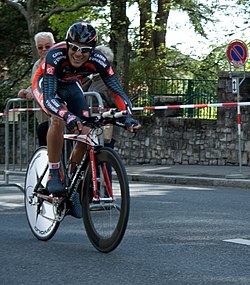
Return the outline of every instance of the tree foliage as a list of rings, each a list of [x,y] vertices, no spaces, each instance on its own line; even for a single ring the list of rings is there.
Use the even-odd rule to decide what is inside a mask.
[[[35,0],[5,0],[0,3],[1,26],[1,34],[4,38],[6,44],[0,48],[0,53],[1,57],[0,66],[1,79],[0,84],[1,97],[0,106],[2,110],[7,97],[13,97],[17,95],[18,90],[30,84],[29,80],[32,63],[37,59],[37,54],[34,42],[34,35],[40,31],[48,31],[50,26],[55,31],[53,31],[57,39],[62,39],[62,33],[57,38],[57,29],[51,24],[50,20],[53,15],[59,15],[63,13],[63,17],[68,19],[71,23],[75,22],[74,18],[66,17],[67,13],[72,13],[76,12],[79,20],[81,20],[80,13],[84,14],[81,8],[86,7],[89,9],[94,6],[102,7],[108,2],[105,0],[88,0],[82,1],[76,0],[72,1],[64,0],[47,0],[43,1]]]
[[[217,0],[204,1],[188,0],[84,0],[2,0],[0,4],[0,12],[1,20],[0,25],[2,40],[5,44],[0,46],[0,72],[1,76],[0,87],[1,96],[0,111],[4,105],[3,100],[7,97],[16,96],[18,90],[28,85],[32,63],[36,59],[36,55],[33,38],[34,34],[43,30],[52,31],[57,41],[63,40],[68,27],[74,22],[83,20],[93,23],[98,33],[99,39],[99,44],[110,44],[115,54],[115,64],[124,86],[129,82],[130,90],[135,90],[143,86],[148,86],[151,77],[177,78],[216,79],[218,71],[228,68],[225,58],[225,46],[215,43],[210,54],[200,59],[182,54],[177,47],[167,47],[166,36],[169,25],[169,16],[171,11],[182,11],[188,18],[196,33],[201,35],[205,39],[207,35],[207,23],[215,21],[214,13],[220,10],[229,15],[228,6],[219,4]],[[243,0],[232,0],[235,7],[235,13],[245,13],[245,28],[249,28],[248,17],[250,6],[249,1]],[[135,5],[138,9],[140,21],[138,28],[131,25],[126,15],[126,6]],[[241,9],[236,9],[239,4]],[[228,29],[228,33],[234,32]]]
[[[49,26],[57,36],[57,40],[64,40],[65,36],[65,31],[67,31],[68,27],[75,22],[80,21],[85,21],[90,23],[99,21],[98,22],[97,30],[98,34],[98,41],[101,42],[105,41],[105,38],[109,32],[108,27],[110,24],[110,20],[109,13],[107,13],[107,5],[103,6],[84,6],[75,11],[69,13],[64,11],[60,13],[53,14],[48,20]],[[65,5],[71,5],[72,1],[70,0],[61,0],[56,2],[61,2]]]
[[[31,69],[31,60],[32,60],[30,44],[29,43],[29,36],[26,22],[24,17],[17,10],[13,9],[9,6],[0,4],[0,15],[1,19],[0,23],[0,27],[2,43],[4,43],[0,45],[0,73],[1,77],[0,82],[0,90],[1,94],[0,99],[0,106],[2,111],[5,104],[6,97],[12,97],[14,92],[15,94],[18,90],[17,85],[23,84],[28,86],[29,82],[27,78],[29,77],[29,72]]]
[[[60,14],[64,12],[70,13],[71,12],[78,11],[81,7],[100,6],[104,5],[108,2],[105,0],[92,0],[78,1],[76,0],[72,1],[64,0],[66,1],[58,0],[47,1],[32,0],[28,0],[24,1],[20,0],[4,0],[5,5],[12,7],[21,13],[24,17],[26,21],[28,28],[30,42],[32,49],[34,59],[37,57],[36,49],[34,45],[34,39],[33,41],[34,36],[37,32],[42,31],[48,28],[48,22],[51,16],[56,14]]]

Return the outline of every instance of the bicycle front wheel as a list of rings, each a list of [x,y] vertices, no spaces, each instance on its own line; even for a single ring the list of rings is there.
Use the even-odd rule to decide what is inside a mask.
[[[124,235],[127,225],[129,214],[129,205],[130,203],[129,188],[126,171],[120,158],[116,152],[110,148],[102,147],[95,153],[98,187],[98,199],[93,199],[93,184],[91,164],[87,167],[83,191],[83,199],[82,203],[83,207],[83,219],[86,231],[90,241],[98,251],[107,253],[115,249],[120,243]]]
[[[48,175],[48,164],[47,147],[39,147],[35,152],[32,157],[27,170],[25,182],[25,207],[27,219],[31,230],[34,235],[37,239],[46,241],[50,239],[56,232],[60,223],[56,220],[54,211],[52,203],[43,200],[37,197],[36,193],[38,192],[42,194],[45,190],[45,186],[47,181]],[[35,193],[35,188],[37,188]]]

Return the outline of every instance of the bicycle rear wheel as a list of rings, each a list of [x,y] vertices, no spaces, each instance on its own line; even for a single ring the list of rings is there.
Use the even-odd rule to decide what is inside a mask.
[[[35,152],[32,157],[27,169],[25,181],[25,206],[26,216],[31,230],[35,237],[40,240],[46,241],[53,237],[57,230],[60,223],[55,219],[55,215],[52,203],[45,201],[40,198],[38,198],[34,192],[35,187],[38,185],[37,192],[43,193],[45,190],[45,186],[47,181],[48,175],[48,164],[47,147],[39,147]]]
[[[127,225],[129,214],[129,207],[130,203],[129,188],[126,171],[121,160],[115,151],[107,147],[103,147],[96,151],[95,157],[97,165],[98,181],[98,189],[99,201],[93,201],[93,189],[92,172],[90,164],[87,168],[86,173],[83,191],[83,219],[86,231],[90,241],[98,251],[107,253],[115,249],[120,243],[124,235]],[[105,175],[105,169],[108,169],[108,175]]]

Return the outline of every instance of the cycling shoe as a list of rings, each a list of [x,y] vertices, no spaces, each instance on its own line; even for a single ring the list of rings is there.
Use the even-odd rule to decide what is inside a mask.
[[[68,215],[71,215],[76,218],[82,218],[82,206],[80,202],[80,196],[78,192],[75,192],[72,196],[72,206],[68,213]]]
[[[66,192],[66,190],[61,179],[60,172],[59,174],[59,169],[50,169],[49,175],[46,187],[49,193],[53,194],[62,193]]]

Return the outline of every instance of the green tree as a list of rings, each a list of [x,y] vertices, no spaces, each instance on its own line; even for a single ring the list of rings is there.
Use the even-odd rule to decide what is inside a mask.
[[[5,44],[0,46],[0,90],[1,94],[0,103],[0,110],[3,110],[6,98],[15,97],[18,91],[22,88],[30,85],[30,74],[32,63],[36,60],[37,56],[36,50],[34,44],[34,34],[40,31],[54,29],[53,32],[57,39],[64,39],[65,32],[74,18],[74,21],[81,20],[84,13],[82,9],[87,9],[85,13],[90,13],[91,5],[98,5],[99,8],[104,6],[107,1],[102,0],[88,1],[51,0],[41,1],[36,0],[18,1],[5,0],[0,2],[0,15],[1,19],[0,26],[2,40]],[[68,19],[67,26],[62,27],[65,30],[56,29],[56,24],[61,26],[61,22],[57,22],[55,17],[55,23],[54,27],[51,18],[63,14],[62,20]],[[58,30],[59,36],[56,35]]]
[[[169,16],[170,10],[181,10],[186,12],[196,32],[206,37],[206,34],[204,30],[204,24],[209,21],[212,21],[212,15],[214,11],[215,7],[210,7],[206,5],[199,3],[195,0],[159,0],[155,1],[147,0],[135,0],[138,4],[139,9],[140,13],[140,30],[139,34],[140,38],[140,53],[142,57],[148,57],[148,56],[152,58],[161,57],[161,58],[165,56],[163,52],[166,46],[166,35]],[[154,4],[156,7],[156,13],[152,13],[152,7]]]
[[[130,88],[134,90],[138,86],[149,86],[150,82],[150,78],[154,77],[177,78],[195,78],[216,79],[218,71],[226,68],[227,63],[225,59],[225,44],[221,45],[214,43],[211,53],[204,58],[199,59],[195,59],[190,55],[184,55],[175,47],[167,48],[166,34],[169,24],[169,15],[172,10],[177,10],[188,15],[189,21],[197,34],[201,35],[204,39],[207,38],[207,24],[210,23],[216,24],[216,19],[214,15],[215,11],[222,11],[229,14],[227,5],[220,5],[219,1],[213,0],[207,1],[185,0],[135,0],[130,3],[137,3],[139,8],[140,22],[137,39],[133,42],[132,48],[134,52],[132,54],[132,60],[130,63]],[[233,11],[241,14],[244,7],[243,6]],[[235,0],[234,3],[236,6],[237,1]]]
[[[105,0],[85,1],[73,0],[46,0],[42,1],[36,0],[5,0],[0,2],[0,13],[1,19],[0,28],[6,44],[0,46],[0,71],[4,78],[10,79],[0,81],[0,90],[2,94],[15,94],[25,80],[29,82],[29,73],[32,61],[36,56],[33,44],[33,37],[36,32],[43,30],[51,30],[58,40],[63,40],[67,29],[72,22],[84,20],[94,23],[99,37],[99,44],[109,44],[115,53],[115,67],[125,89],[129,81],[131,90],[141,86],[149,87],[151,77],[188,78],[204,78],[215,79],[219,70],[227,68],[225,58],[225,45],[214,43],[212,52],[204,58],[195,59],[188,55],[184,55],[175,47],[167,48],[166,33],[169,26],[169,13],[173,10],[183,11],[187,15],[196,32],[206,38],[206,23],[215,21],[214,12],[222,10],[225,14],[229,14],[228,5],[219,5],[219,1],[215,0],[206,1],[186,0]],[[126,5],[137,4],[140,18],[140,25],[132,29],[126,14]],[[249,1],[239,0],[234,0],[235,7],[234,12],[246,16],[245,28],[249,27],[248,21]],[[228,35],[233,30],[227,30]]]
[[[110,41],[110,46],[113,51],[115,56],[114,61],[114,65],[117,73],[125,91],[128,91],[128,76],[130,53],[130,49],[128,41],[128,31],[129,23],[128,19],[126,15],[126,1],[124,0],[119,1],[111,0],[111,6],[110,4],[111,14],[111,18]]]
[[[12,7],[21,13],[25,19],[27,24],[30,42],[32,49],[33,58],[37,57],[36,49],[34,43],[34,35],[38,32],[47,29],[48,23],[50,17],[55,14],[59,14],[63,12],[71,12],[79,10],[81,7],[92,6],[96,6],[103,5],[107,4],[107,0],[101,0],[69,1],[65,0],[65,1],[60,0],[56,1],[50,1],[28,0],[24,1],[18,0],[12,1],[14,0],[3,0],[3,3]]]

